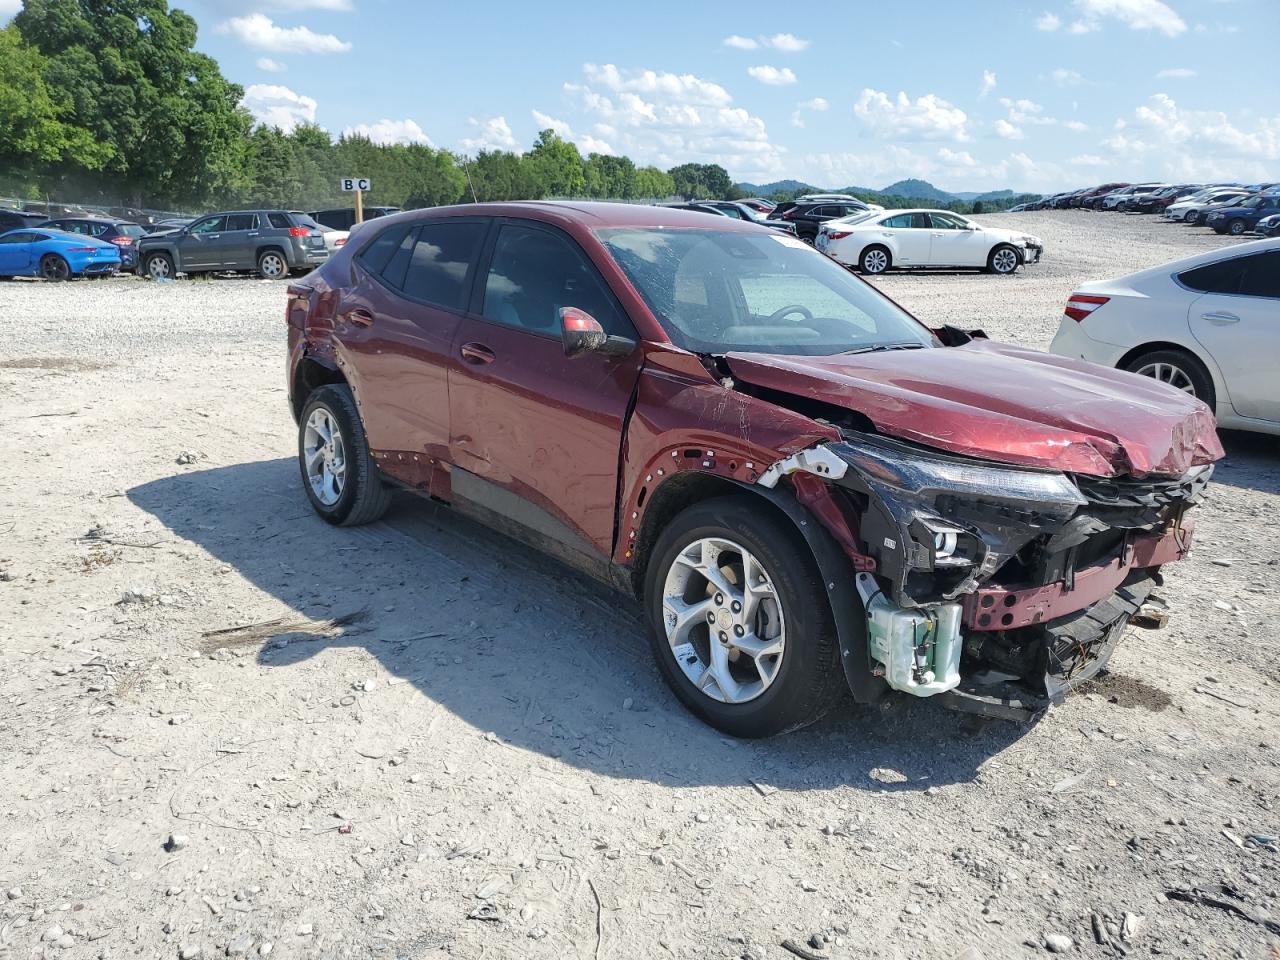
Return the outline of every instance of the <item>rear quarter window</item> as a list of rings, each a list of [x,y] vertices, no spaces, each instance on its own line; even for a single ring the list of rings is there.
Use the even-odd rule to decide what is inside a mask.
[[[287,229],[293,225],[290,221],[288,214],[280,212],[269,212],[267,216],[270,227],[274,229]]]

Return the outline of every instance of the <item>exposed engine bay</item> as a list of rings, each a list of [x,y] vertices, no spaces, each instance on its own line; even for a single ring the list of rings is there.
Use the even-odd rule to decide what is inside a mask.
[[[1179,478],[1102,478],[973,459],[870,433],[844,428],[841,441],[807,449],[774,464],[758,481],[768,488],[797,471],[813,474],[838,487],[858,525],[857,536],[865,553],[856,584],[866,613],[869,668],[893,689],[917,696],[944,695],[950,707],[1010,718],[1029,718],[1104,667],[1126,625],[1152,598],[1162,564],[1185,556],[1195,528],[1186,511],[1203,497],[1213,464],[1194,466]]]

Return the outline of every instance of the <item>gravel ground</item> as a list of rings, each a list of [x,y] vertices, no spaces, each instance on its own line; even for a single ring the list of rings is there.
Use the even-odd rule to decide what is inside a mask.
[[[649,659],[638,612],[588,582],[424,502],[405,501],[372,527],[339,531],[314,518],[299,487],[283,381],[283,287],[243,278],[162,285],[123,279],[65,284],[10,282],[0,325],[0,411],[7,468],[0,476],[0,923],[0,957],[543,957],[790,957],[783,940],[829,958],[1034,958],[1052,947],[1079,956],[1274,958],[1280,927],[1280,855],[1260,838],[1280,835],[1277,764],[1280,457],[1275,439],[1232,435],[1190,559],[1169,569],[1170,627],[1127,637],[1107,678],[1032,726],[974,722],[922,702],[840,710],[817,726],[771,742],[733,742],[692,720],[666,691]],[[876,283],[927,321],[984,326],[992,335],[1044,348],[1073,286],[1228,242],[1204,231],[1117,215],[1048,212],[988,217],[1044,236],[1047,261],[1010,278],[951,273],[885,277]]]

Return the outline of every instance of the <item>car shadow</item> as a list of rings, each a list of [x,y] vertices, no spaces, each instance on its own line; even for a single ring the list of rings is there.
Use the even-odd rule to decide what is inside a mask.
[[[891,700],[885,705],[861,708],[847,699],[816,725],[769,741],[737,741],[694,719],[667,689],[652,661],[639,607],[603,586],[429,501],[402,493],[385,520],[360,528],[334,528],[315,516],[300,486],[295,460],[279,459],[195,471],[135,486],[126,495],[180,537],[195,543],[303,616],[321,620],[355,612],[367,612],[334,636],[286,625],[258,649],[257,661],[265,669],[286,670],[332,646],[364,648],[398,683],[407,682],[460,719],[508,744],[611,777],[638,778],[669,786],[759,783],[761,791],[845,787],[872,790],[914,790],[975,779],[982,763],[1020,738],[1028,727],[958,715],[926,701]]]
[[[1232,430],[1221,430],[1220,435],[1227,456],[1216,465],[1212,483],[1256,490],[1265,493],[1280,495],[1280,438],[1260,433]]]

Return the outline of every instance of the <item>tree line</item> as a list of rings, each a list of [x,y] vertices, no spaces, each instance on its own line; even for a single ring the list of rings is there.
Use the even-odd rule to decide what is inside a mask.
[[[735,199],[744,196],[720,165],[688,163],[667,170],[637,165],[628,157],[593,153],[582,156],[576,145],[549,129],[541,131],[529,151],[481,150],[472,158],[422,144],[382,144],[360,135],[333,137],[319,125],[303,123],[288,131],[258,123],[242,105],[244,88],[224,78],[215,59],[194,50],[198,29],[194,18],[163,0],[25,0],[23,8],[0,33],[0,194],[106,205],[196,210],[235,205],[312,209],[350,202],[336,188],[340,176],[366,176],[374,183],[369,203],[410,208],[461,202],[576,197],[615,199]],[[897,206],[909,199],[876,195],[873,202]]]

